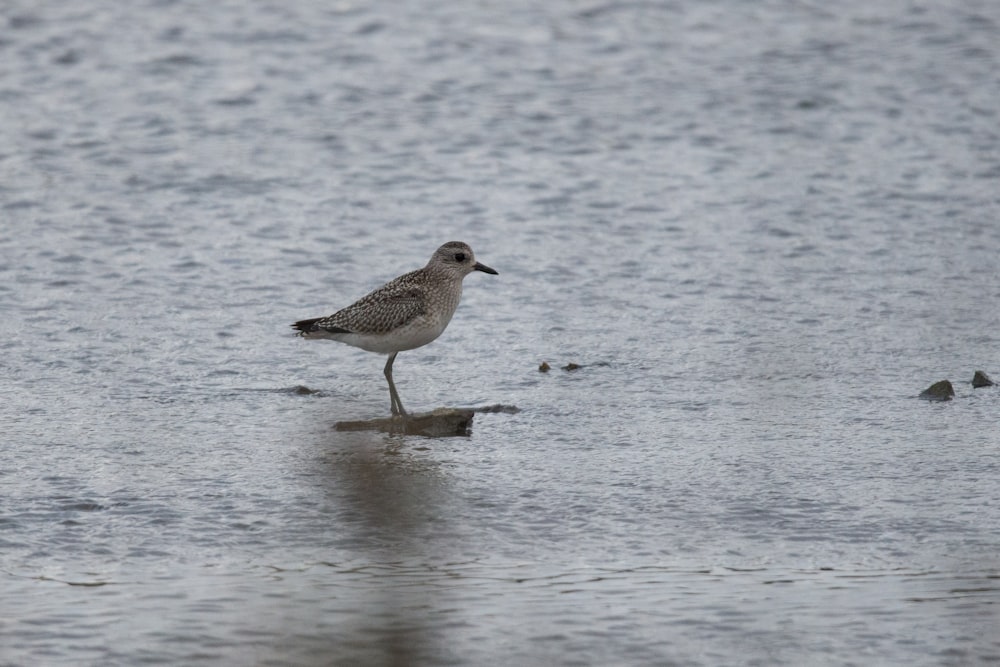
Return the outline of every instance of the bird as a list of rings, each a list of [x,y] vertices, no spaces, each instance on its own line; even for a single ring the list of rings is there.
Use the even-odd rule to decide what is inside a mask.
[[[344,308],[329,316],[298,321],[291,325],[301,337],[308,339],[330,339],[372,352],[389,355],[383,370],[389,387],[392,416],[408,417],[393,381],[392,367],[398,353],[424,346],[438,338],[448,325],[459,303],[464,277],[475,271],[499,276],[497,271],[477,261],[471,247],[464,242],[452,241],[439,246],[424,267],[401,275]]]

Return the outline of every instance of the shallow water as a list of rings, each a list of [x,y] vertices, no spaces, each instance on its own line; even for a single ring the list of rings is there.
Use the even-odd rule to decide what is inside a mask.
[[[417,3],[401,7],[314,3],[6,3],[0,17],[0,351],[0,664],[388,664],[965,665],[1000,661],[1000,455],[996,388],[971,389],[974,369],[998,375],[1000,254],[999,11],[994,4],[841,3],[836,12],[800,3]],[[433,345],[399,355],[394,375],[406,407],[518,405],[520,414],[477,414],[470,438],[433,439],[333,431],[334,422],[388,414],[382,358],[343,346],[292,338],[288,323],[330,313],[400,272],[421,266],[442,241],[464,239],[500,276],[472,275],[450,329]],[[916,394],[942,377],[956,383],[955,401],[929,404]]]

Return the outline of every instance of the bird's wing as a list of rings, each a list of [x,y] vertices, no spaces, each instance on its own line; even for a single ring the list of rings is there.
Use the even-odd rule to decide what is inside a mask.
[[[320,319],[312,327],[325,329],[335,332],[347,332],[363,334],[376,334],[385,333],[404,325],[425,313],[425,302],[419,289],[413,286],[393,281],[367,295],[356,302],[328,317]]]

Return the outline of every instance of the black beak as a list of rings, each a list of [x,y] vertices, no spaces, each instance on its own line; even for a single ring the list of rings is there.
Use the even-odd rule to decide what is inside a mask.
[[[482,271],[483,272],[494,275],[498,275],[497,271],[481,263],[477,262],[474,266],[474,270]]]

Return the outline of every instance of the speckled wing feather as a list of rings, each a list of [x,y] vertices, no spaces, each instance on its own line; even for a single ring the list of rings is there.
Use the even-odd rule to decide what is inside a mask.
[[[405,325],[425,312],[425,301],[420,290],[414,283],[413,278],[417,271],[401,276],[330,316],[317,319],[301,329],[304,334],[324,329],[333,333],[383,334]]]

